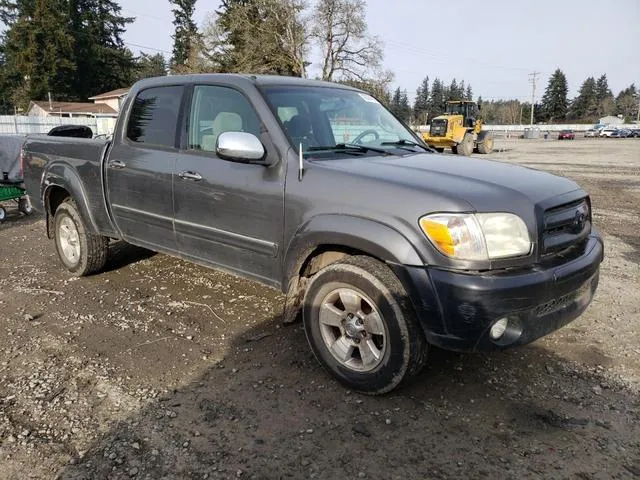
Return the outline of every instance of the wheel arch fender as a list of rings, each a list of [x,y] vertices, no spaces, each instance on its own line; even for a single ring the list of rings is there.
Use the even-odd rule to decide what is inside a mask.
[[[284,284],[285,288],[291,278],[297,276],[305,261],[317,249],[326,245],[352,249],[365,253],[385,262],[408,265],[422,265],[423,261],[414,247],[406,237],[393,228],[374,220],[354,216],[334,214],[323,214],[314,217],[300,227],[289,243],[284,260]]]
[[[50,220],[56,212],[51,207],[52,194],[60,189],[65,190],[74,201],[85,224],[85,228],[92,233],[97,234],[98,229],[94,218],[89,207],[89,200],[85,189],[80,178],[73,168],[68,165],[61,163],[57,163],[50,166],[44,176],[42,199],[47,217],[47,226],[48,234],[51,235],[50,228]]]

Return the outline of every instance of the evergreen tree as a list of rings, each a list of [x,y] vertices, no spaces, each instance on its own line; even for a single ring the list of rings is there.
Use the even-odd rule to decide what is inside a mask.
[[[469,84],[466,89],[465,96],[465,100],[470,101],[474,100],[473,99],[473,97],[472,88],[470,84]]]
[[[598,116],[610,115],[614,113],[616,108],[614,97],[608,86],[608,81],[605,73],[596,81],[596,95],[598,106],[597,112]]]
[[[575,120],[588,121],[595,121],[597,114],[597,110],[598,104],[597,99],[596,82],[593,77],[588,77],[583,83],[576,98],[572,102],[569,112],[570,117]]]
[[[219,40],[213,60],[220,72],[240,72],[269,73],[281,75],[303,76],[307,64],[304,58],[306,51],[305,41],[306,37],[305,25],[301,17],[303,6],[302,0],[222,0],[216,23]],[[364,77],[357,80],[366,80]]]
[[[596,83],[596,96],[598,101],[601,101],[608,97],[613,97],[612,93],[608,86],[608,82],[606,74],[604,74],[600,77],[599,77]]]
[[[429,114],[430,118],[433,118],[444,113],[445,101],[445,89],[441,80],[437,78],[435,78],[432,85],[430,95],[430,107]]]
[[[639,106],[639,100],[637,96],[637,90],[634,84],[631,84],[630,86],[619,93],[615,100],[615,113],[623,116],[626,121],[636,120]]]
[[[68,0],[69,12],[70,32],[74,39],[74,62],[76,66],[76,73],[73,86],[73,98],[79,100],[84,100],[94,95],[130,85],[135,80],[135,62],[132,53],[124,45],[122,37],[127,24],[132,23],[134,19],[122,16],[120,7],[115,0]]]
[[[173,52],[171,62],[172,69],[179,68],[185,65],[189,57],[194,42],[198,34],[197,28],[193,18],[195,8],[196,0],[168,0],[176,7],[172,10],[174,17],[173,24],[175,28],[175,32],[172,38],[174,39]]]
[[[399,100],[399,116],[405,123],[409,123],[411,121],[412,111],[408,98],[407,90],[403,90],[400,95]]]
[[[65,0],[35,0],[31,2],[17,2],[12,5],[9,30],[5,34],[2,47],[3,57],[3,81],[11,92],[9,96],[10,104],[26,110],[30,100],[46,99],[49,92],[56,98],[69,100],[73,95],[73,79],[75,68],[73,60],[73,39],[65,27],[66,22],[65,13]]]
[[[149,55],[141,52],[141,56],[136,61],[136,80],[159,76],[165,76],[167,73],[167,67],[165,59],[163,55],[159,53],[154,55]]]
[[[401,113],[401,102],[402,92],[399,86],[394,92],[391,98],[389,108],[394,115],[400,117]]]
[[[26,109],[30,100],[44,100],[50,92],[54,100],[75,100],[84,101],[90,96],[127,85],[133,80],[133,55],[125,48],[121,37],[127,24],[133,20],[120,16],[120,6],[112,0],[0,0],[0,18],[7,27],[0,44],[0,107],[4,112],[11,111],[15,107]]]
[[[564,120],[567,114],[568,104],[567,96],[568,90],[567,80],[565,74],[559,69],[557,69],[551,76],[542,99],[542,108],[538,115],[539,120],[556,121]]]
[[[447,101],[454,100],[460,100],[462,99],[462,95],[460,93],[460,88],[455,78],[454,77],[448,89],[448,91],[445,97]]]
[[[418,124],[422,123],[426,123],[429,107],[429,78],[427,75],[417,90],[414,104],[413,108],[414,114],[415,119]]]

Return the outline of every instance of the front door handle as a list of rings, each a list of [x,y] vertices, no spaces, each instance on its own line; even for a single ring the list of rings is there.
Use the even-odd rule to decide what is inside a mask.
[[[124,162],[117,160],[113,160],[108,163],[109,167],[116,169],[122,169],[126,167],[126,165]]]
[[[191,171],[184,171],[180,173],[179,172],[179,177],[183,179],[188,180],[198,181],[202,180],[202,176],[199,173]]]

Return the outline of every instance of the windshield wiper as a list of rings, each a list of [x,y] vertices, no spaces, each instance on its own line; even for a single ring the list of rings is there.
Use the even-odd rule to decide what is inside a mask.
[[[316,146],[307,148],[307,151],[335,151],[351,153],[362,153],[373,152],[388,155],[391,153],[386,150],[381,148],[372,147],[364,145],[356,144],[345,143],[342,143],[331,146]]]
[[[419,147],[429,152],[433,151],[428,147],[424,145],[414,141],[405,139],[402,139],[397,141],[391,142],[382,142],[381,145],[405,146],[414,146]]]

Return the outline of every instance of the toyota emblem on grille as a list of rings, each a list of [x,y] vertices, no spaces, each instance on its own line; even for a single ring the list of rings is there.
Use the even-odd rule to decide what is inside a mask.
[[[587,217],[586,213],[581,209],[577,210],[571,226],[572,232],[578,233],[582,231],[586,225]]]

